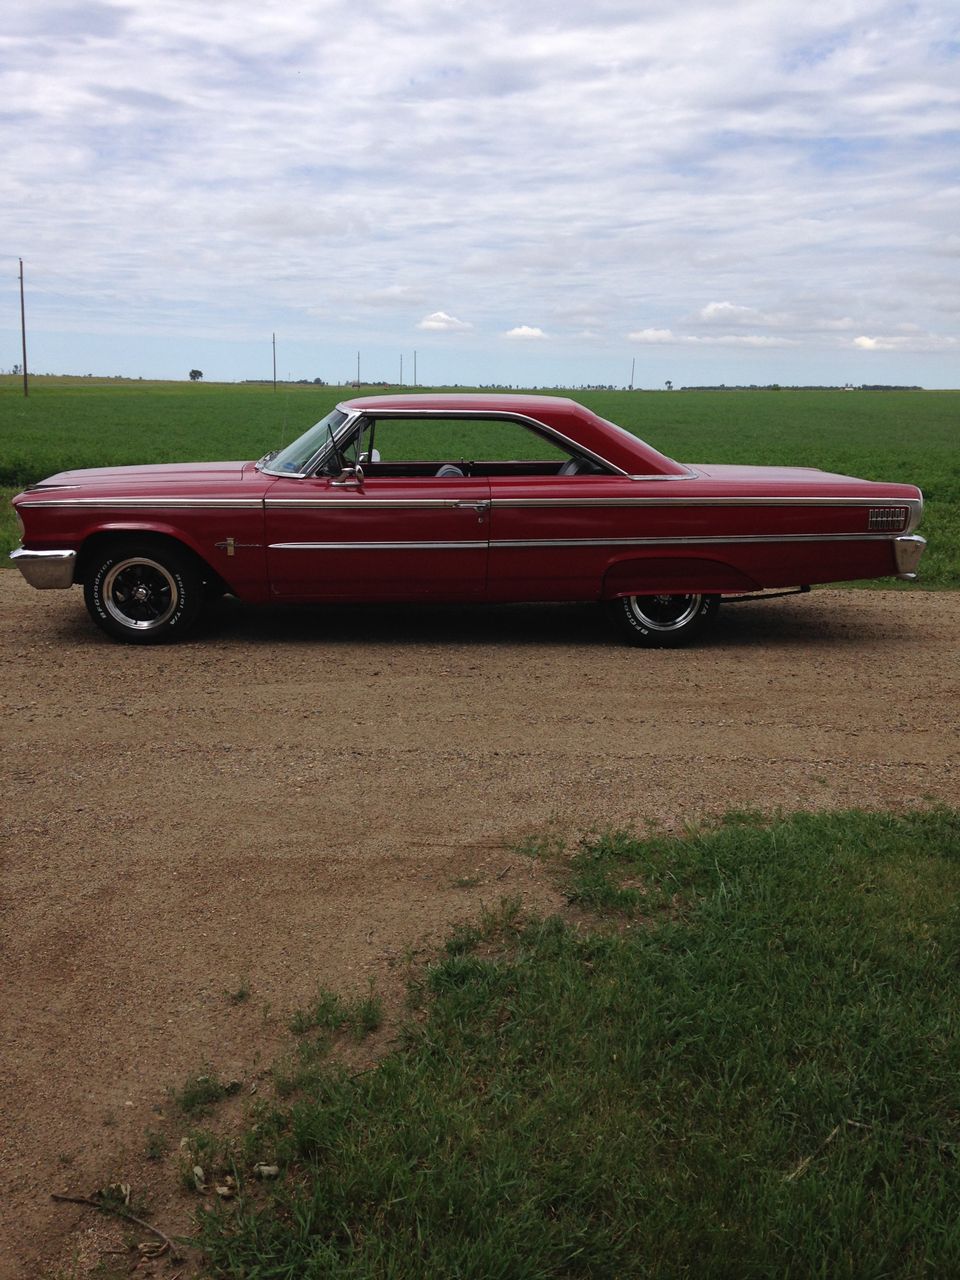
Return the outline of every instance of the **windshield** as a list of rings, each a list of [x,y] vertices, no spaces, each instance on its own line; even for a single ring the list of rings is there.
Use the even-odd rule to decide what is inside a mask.
[[[347,415],[340,410],[335,409],[298,438],[279,452],[263,468],[273,474],[302,474],[319,459],[319,455],[329,449],[337,430],[347,419]]]

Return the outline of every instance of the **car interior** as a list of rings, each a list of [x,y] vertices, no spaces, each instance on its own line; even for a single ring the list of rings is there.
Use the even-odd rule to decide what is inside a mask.
[[[364,419],[358,432],[340,448],[338,463],[331,459],[331,470],[336,471],[340,465],[355,466],[358,460],[366,477],[406,477],[452,479],[470,477],[519,476],[567,476],[607,474],[607,468],[589,456],[565,447],[546,434],[510,419],[399,418]]]

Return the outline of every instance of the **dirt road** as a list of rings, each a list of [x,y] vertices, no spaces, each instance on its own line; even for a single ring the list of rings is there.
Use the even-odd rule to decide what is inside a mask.
[[[544,905],[555,900],[549,872],[510,847],[548,824],[573,836],[592,825],[674,823],[737,807],[778,808],[960,803],[960,594],[836,592],[725,609],[709,638],[692,651],[646,652],[622,648],[593,609],[254,611],[227,602],[196,640],[175,648],[139,649],[111,644],[89,625],[78,593],[34,592],[12,570],[0,572],[0,685],[3,702],[3,1090],[0,1140],[0,1277],[35,1276],[89,1273],[111,1229],[81,1210],[50,1204],[50,1191],[88,1192],[107,1181],[143,1177],[145,1131],[169,1123],[166,1089],[206,1066],[249,1083],[283,1042],[286,1016],[321,984],[364,991],[370,978],[396,984],[406,948],[429,945],[454,921],[510,893]]]

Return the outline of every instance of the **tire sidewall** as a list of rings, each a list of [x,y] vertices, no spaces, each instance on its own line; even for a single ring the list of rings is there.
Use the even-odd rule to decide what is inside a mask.
[[[701,595],[695,611],[683,625],[665,630],[646,625],[637,615],[632,606],[632,601],[644,597],[632,596],[621,597],[613,602],[614,615],[627,642],[637,646],[655,648],[680,647],[694,638],[704,627],[717,610],[718,597],[714,595]]]
[[[150,644],[169,643],[183,634],[196,619],[202,604],[202,588],[199,576],[188,563],[187,559],[171,549],[131,543],[126,545],[120,544],[103,552],[95,558],[86,577],[84,591],[86,605],[92,619],[105,632],[113,638],[136,644]],[[158,626],[147,629],[124,625],[107,608],[104,596],[104,583],[113,569],[122,562],[139,560],[161,566],[174,582],[178,594],[174,611]]]

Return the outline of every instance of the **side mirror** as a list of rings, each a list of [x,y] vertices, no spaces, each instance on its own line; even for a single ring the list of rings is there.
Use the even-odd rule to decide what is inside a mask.
[[[333,485],[362,489],[364,478],[363,468],[359,465],[353,466],[348,466],[343,467],[339,475],[331,481]]]

